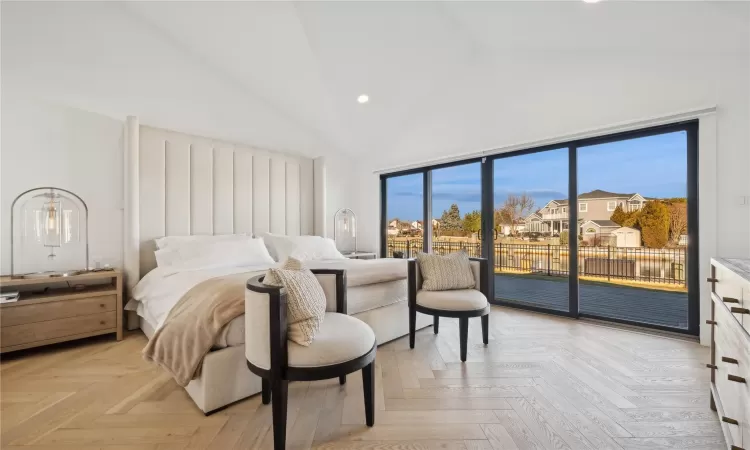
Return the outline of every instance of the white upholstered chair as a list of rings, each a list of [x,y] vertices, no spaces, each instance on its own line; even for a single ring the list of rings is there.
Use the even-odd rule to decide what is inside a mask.
[[[410,348],[414,348],[415,342],[416,312],[433,315],[433,323],[434,333],[438,335],[439,323],[439,317],[450,317],[459,319],[460,358],[462,362],[466,361],[468,334],[468,322],[470,317],[481,317],[483,337],[483,344],[488,344],[488,332],[490,307],[488,301],[489,296],[487,264],[487,258],[469,258],[476,285],[473,289],[434,291],[422,290],[422,277],[418,262],[415,258],[408,261],[409,338]]]
[[[274,449],[285,449],[288,381],[312,381],[338,377],[341,384],[345,383],[347,374],[362,369],[366,422],[369,427],[374,425],[374,363],[376,352],[376,339],[373,331],[366,323],[347,314],[346,291],[346,274],[344,270],[312,269],[323,289],[327,300],[326,312],[319,331],[308,347],[287,340],[287,300],[285,288],[263,285],[263,275],[248,279],[245,300],[246,333],[245,348],[248,368],[262,379],[262,400],[264,404],[272,403]]]

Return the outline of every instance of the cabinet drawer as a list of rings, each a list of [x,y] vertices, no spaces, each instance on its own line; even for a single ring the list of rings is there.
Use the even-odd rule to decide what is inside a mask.
[[[747,308],[743,296],[743,290],[747,290],[747,282],[743,278],[731,271],[719,265],[716,269],[716,279],[718,280],[715,284],[714,291],[725,304],[731,308]],[[742,324],[744,319],[743,314],[733,314],[739,323]],[[750,305],[750,299],[748,299],[747,304]]]
[[[116,327],[116,311],[80,316],[14,326],[2,327],[0,333],[3,348],[21,345],[46,340],[110,329],[114,331]]]
[[[0,317],[0,326],[5,327],[40,322],[111,311],[115,311],[116,307],[116,295],[107,295],[88,298],[24,305],[20,303],[11,307],[3,308]]]
[[[736,365],[722,361],[722,355],[732,354],[732,352],[726,350],[726,344],[716,340],[716,359],[715,384],[723,408],[720,419],[728,418],[738,423],[725,423],[726,427],[731,434],[731,438],[734,445],[741,446],[742,440],[743,426],[745,421],[745,406],[742,402],[741,397],[744,387],[739,383],[729,380],[729,375],[736,376],[739,370]]]

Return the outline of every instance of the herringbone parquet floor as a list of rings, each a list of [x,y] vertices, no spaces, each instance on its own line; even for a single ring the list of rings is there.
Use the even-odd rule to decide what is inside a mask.
[[[692,342],[533,313],[493,307],[489,346],[482,346],[479,320],[471,321],[468,361],[462,365],[458,358],[458,328],[455,320],[442,319],[438,337],[429,328],[419,331],[415,350],[409,350],[405,338],[380,347],[377,357],[377,407],[375,428],[365,427],[360,375],[352,374],[343,388],[336,380],[291,384],[288,424],[288,448],[456,450],[505,449],[721,449],[723,441],[717,415],[708,408],[708,349]],[[0,366],[2,449],[212,449],[263,449],[271,447],[271,409],[256,396],[206,418],[198,411],[184,391],[159,369],[141,360],[140,352],[146,338],[134,332],[121,342],[99,339],[6,357]]]

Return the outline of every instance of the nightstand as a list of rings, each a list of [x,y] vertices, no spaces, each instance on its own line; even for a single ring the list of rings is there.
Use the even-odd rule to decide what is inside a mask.
[[[377,259],[377,254],[374,252],[362,252],[361,251],[357,252],[345,253],[342,255],[349,259]]]
[[[0,277],[0,287],[3,291],[17,290],[21,293],[18,301],[0,304],[0,353],[24,349],[103,334],[115,333],[118,341],[123,337],[122,273],[118,270],[108,270],[61,277],[35,278],[12,278],[8,276]]]

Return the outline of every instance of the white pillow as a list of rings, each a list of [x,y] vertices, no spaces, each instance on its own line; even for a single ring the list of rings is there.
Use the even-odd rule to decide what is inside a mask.
[[[291,257],[303,261],[341,259],[347,259],[337,250],[333,240],[317,236],[287,236],[268,233],[264,233],[263,237],[272,256],[278,261],[284,261]]]
[[[307,239],[299,240],[296,245],[287,257],[297,259],[302,261],[346,259],[337,249],[333,240],[326,238],[319,237],[316,239]]]
[[[182,245],[189,244],[194,244],[198,243],[203,244],[208,244],[214,242],[229,240],[242,241],[250,237],[246,234],[240,234],[210,235],[169,236],[165,236],[154,240],[157,249],[176,248]]]
[[[156,260],[159,267],[170,267],[182,269],[193,269],[225,267],[264,266],[272,266],[275,262],[269,254],[261,238],[246,238],[242,240],[222,240],[206,243],[200,242],[184,243],[176,248],[168,248],[155,251]]]

